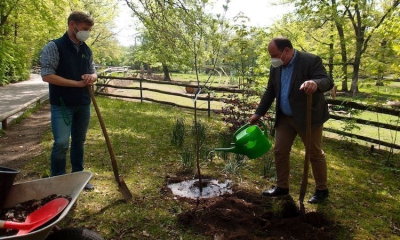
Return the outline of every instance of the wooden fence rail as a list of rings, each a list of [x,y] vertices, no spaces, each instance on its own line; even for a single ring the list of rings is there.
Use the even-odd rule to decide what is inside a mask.
[[[134,77],[123,77],[99,76],[100,81],[96,85],[96,94],[113,97],[119,97],[123,98],[140,100],[141,102],[146,101],[160,103],[168,105],[173,106],[189,109],[194,109],[192,107],[174,102],[165,101],[161,101],[153,98],[143,97],[143,92],[148,91],[185,98],[193,100],[195,95],[195,94],[186,93],[188,94],[174,92],[151,88],[143,87],[143,83],[150,83],[164,85],[171,85],[185,87],[186,91],[189,88],[195,90],[192,92],[197,92],[197,86],[183,82],[174,82],[146,79]],[[211,110],[220,110],[220,108],[212,108],[212,102],[216,103],[221,101],[221,98],[212,97],[210,92],[237,93],[242,93],[244,90],[236,88],[212,87],[207,87],[206,96],[199,95],[196,99],[207,102],[207,108],[203,108],[199,107],[197,109],[201,111],[207,111],[209,116],[211,116]],[[99,91],[107,88],[124,89],[135,90],[139,90],[140,97],[117,95],[119,94],[112,94],[102,91],[104,92]],[[110,80],[118,80],[135,82],[139,82],[139,87],[127,86],[121,86],[110,84]]]
[[[192,88],[197,88],[197,86],[182,82],[174,82],[154,80],[132,77],[120,78],[122,77],[99,76],[99,81],[96,85],[97,89],[104,89],[108,88],[121,89],[138,90],[140,93],[140,97],[120,95],[97,91],[96,94],[114,97],[140,100],[141,102],[146,101],[169,105],[187,109],[193,109],[193,107],[172,102],[159,100],[147,97],[143,97],[143,92],[146,91],[192,99],[194,98],[195,94],[188,94],[173,92],[145,87],[143,87],[143,83],[148,83],[170,85]],[[354,109],[389,115],[397,117],[396,125],[390,124],[356,118],[349,116],[343,116],[335,114],[331,114],[331,119],[339,120],[344,122],[348,121],[352,121],[355,123],[396,131],[396,135],[400,128],[399,124],[400,114],[400,110],[392,108],[370,105],[366,105],[348,101],[344,101],[331,99],[326,99],[329,105],[347,109]],[[210,92],[225,93],[243,93],[244,89],[221,87],[211,87],[207,86],[207,96],[198,96],[197,100],[207,101],[207,108],[196,108],[201,111],[207,111],[209,116],[210,116],[212,110],[220,110],[220,108],[212,108],[212,103],[219,102],[224,98],[210,96]],[[340,135],[358,139],[365,141],[396,149],[400,149],[400,146],[394,142],[388,142],[336,129],[326,127],[324,130]],[[135,82],[139,82],[139,87],[121,86],[109,84],[111,80],[118,80]]]

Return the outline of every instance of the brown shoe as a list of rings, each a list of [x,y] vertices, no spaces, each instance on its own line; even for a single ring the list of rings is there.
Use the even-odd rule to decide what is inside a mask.
[[[264,196],[271,197],[287,195],[289,194],[289,188],[285,188],[275,187],[274,188],[267,190],[266,190],[262,193]]]

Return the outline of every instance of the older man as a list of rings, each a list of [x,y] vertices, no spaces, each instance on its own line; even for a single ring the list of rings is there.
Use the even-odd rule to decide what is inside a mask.
[[[290,40],[286,38],[281,37],[272,39],[268,46],[268,51],[271,57],[271,66],[268,84],[254,115],[249,119],[250,123],[256,123],[268,110],[276,98],[275,145],[274,150],[277,179],[277,186],[271,189],[263,191],[263,195],[270,197],[289,194],[290,154],[292,146],[298,134],[305,143],[306,123],[306,108],[307,94],[312,94],[312,121],[310,161],[314,178],[316,183],[314,195],[310,198],[308,202],[313,204],[321,202],[327,198],[329,194],[327,184],[327,165],[324,153],[322,149],[322,139],[323,123],[329,119],[328,107],[323,93],[330,90],[334,85],[332,79],[329,78],[323,65],[320,57],[309,53],[298,51],[294,49]]]

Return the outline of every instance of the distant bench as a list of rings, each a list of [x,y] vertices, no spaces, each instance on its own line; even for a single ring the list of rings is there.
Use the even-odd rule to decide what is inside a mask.
[[[31,108],[32,105],[35,104],[35,106],[39,105],[49,99],[49,94],[47,93],[43,93],[42,95],[38,96],[30,101],[8,112],[4,113],[0,113],[0,119],[2,123],[2,128],[3,130],[7,129],[8,123],[8,118],[15,115],[20,112],[24,112],[30,108]]]

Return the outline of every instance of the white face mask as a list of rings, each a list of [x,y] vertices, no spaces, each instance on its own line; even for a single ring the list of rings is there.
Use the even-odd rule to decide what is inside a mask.
[[[84,42],[88,39],[90,35],[90,31],[79,31],[79,30],[77,27],[78,31],[79,32],[74,33],[76,34],[76,38],[80,41]],[[75,30],[73,31],[75,32]]]
[[[90,37],[90,31],[78,31],[76,34],[76,38],[81,41],[84,42]]]
[[[281,60],[282,54],[283,56],[283,51],[280,57],[280,58],[271,58],[271,65],[275,68],[279,67],[283,65],[283,61]]]

